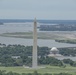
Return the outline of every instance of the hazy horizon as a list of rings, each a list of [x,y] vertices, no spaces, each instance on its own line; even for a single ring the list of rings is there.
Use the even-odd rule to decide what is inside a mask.
[[[34,19],[36,16],[37,19],[46,20],[76,20],[76,0],[0,0],[0,19]]]

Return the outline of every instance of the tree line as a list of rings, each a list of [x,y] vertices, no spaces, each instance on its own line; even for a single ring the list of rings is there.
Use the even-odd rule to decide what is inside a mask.
[[[76,39],[65,39],[61,40],[57,39],[54,41],[64,43],[76,44]]]
[[[64,56],[71,56],[75,57],[76,55],[76,47],[70,47],[66,48],[59,48],[59,53]]]
[[[31,66],[32,62],[32,46],[26,46],[26,47],[22,45],[7,45],[9,46],[0,47],[0,66],[21,66],[26,65]],[[38,64],[40,65],[41,64],[45,64],[59,66],[63,65],[63,63],[59,60],[55,58],[46,56],[50,53],[50,49],[47,47],[37,47],[38,49]]]
[[[30,66],[32,65],[32,46],[26,46],[26,47],[22,45],[7,45],[9,46],[4,45],[3,47],[0,47],[0,66],[21,66],[25,65]],[[68,61],[67,59],[60,61],[62,60],[59,60],[53,57],[48,57],[48,55],[50,52],[50,48],[46,47],[39,47],[38,45],[37,49],[38,47],[38,64],[40,65],[44,64],[42,65],[46,65],[61,66],[66,66],[63,64],[70,64],[72,66],[76,66],[76,63],[73,61],[69,59]],[[69,55],[75,56],[76,52],[76,49],[73,49],[69,48],[71,49],[67,48],[61,48],[60,50],[59,48],[59,53],[65,56],[71,56]]]

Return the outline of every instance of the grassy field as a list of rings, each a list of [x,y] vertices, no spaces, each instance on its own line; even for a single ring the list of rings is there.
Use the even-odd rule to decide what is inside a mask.
[[[56,32],[52,31],[54,32],[50,31],[52,32],[38,32],[38,39],[76,39],[76,33],[74,32],[68,32],[70,31],[65,32],[55,31]],[[6,33],[0,34],[0,36],[8,37],[21,38],[33,38],[33,32],[16,32],[12,33]]]
[[[56,73],[62,73],[60,72],[64,73],[62,72],[69,73],[75,75],[76,75],[76,67],[71,67],[69,66],[65,68],[53,66],[46,66],[46,68],[37,69],[38,73],[43,73],[41,74],[46,73],[53,73],[51,74]],[[19,74],[24,73],[32,73],[36,70],[30,68],[18,67],[0,67],[0,70],[6,70],[7,72],[12,71],[12,72],[21,73]]]

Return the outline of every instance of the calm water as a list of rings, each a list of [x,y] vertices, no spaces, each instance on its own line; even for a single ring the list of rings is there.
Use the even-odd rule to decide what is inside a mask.
[[[33,31],[33,23],[32,22],[28,23],[29,22],[25,23],[5,23],[4,25],[0,25],[0,34],[3,33],[17,32],[26,32]],[[4,44],[8,44],[6,45],[11,44],[19,44],[27,46],[29,46],[33,45],[33,39],[28,39],[18,38],[4,37],[0,37],[0,43]],[[54,47],[54,46],[58,48],[63,47],[76,47],[76,44],[72,44],[60,43],[56,42],[53,40],[52,40],[38,39],[38,46],[45,46],[50,47]],[[38,27],[40,24],[41,23],[38,23]]]
[[[66,59],[70,59],[74,61],[76,61],[76,57],[67,56],[64,56],[60,57],[55,57],[60,60]]]
[[[5,23],[4,25],[0,25],[0,33],[6,33],[17,32],[21,32],[32,31],[33,29],[33,23]]]
[[[76,24],[76,20],[37,20],[37,22],[47,24]],[[22,23],[29,22],[33,22],[33,20],[29,19],[30,20],[26,19],[0,19],[0,22],[7,23]]]
[[[18,38],[4,37],[0,37],[0,42],[3,44],[7,44],[5,45],[12,44],[19,44],[27,46],[29,46],[33,45],[33,39],[26,39]],[[76,47],[76,45],[75,44],[71,44],[61,43],[56,42],[53,40],[46,40],[38,39],[38,46],[46,46],[52,48],[50,47],[55,47],[59,48],[64,47]]]

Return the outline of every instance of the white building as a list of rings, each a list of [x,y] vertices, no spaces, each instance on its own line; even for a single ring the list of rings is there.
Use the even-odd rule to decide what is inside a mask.
[[[59,54],[59,50],[55,47],[52,47],[50,51],[50,54],[47,56],[52,57],[59,57],[63,55]]]

